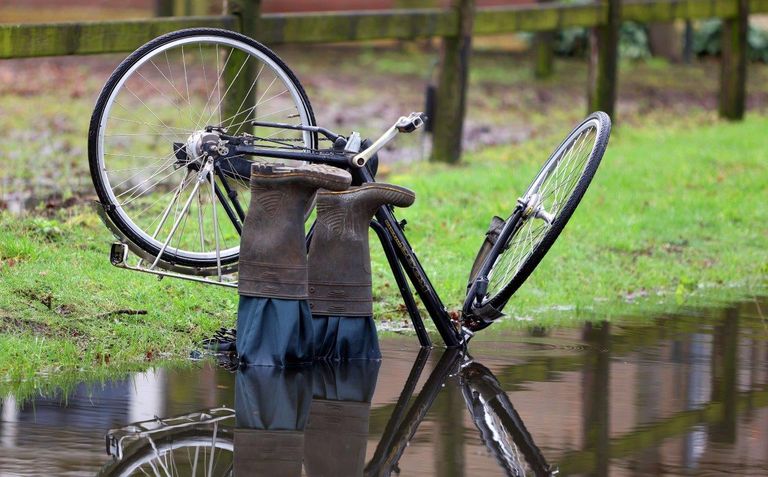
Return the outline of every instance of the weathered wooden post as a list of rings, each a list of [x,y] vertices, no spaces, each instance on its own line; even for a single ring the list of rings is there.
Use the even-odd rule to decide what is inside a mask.
[[[719,107],[719,113],[720,117],[731,120],[739,120],[743,119],[746,107],[747,44],[749,0],[737,0],[737,16],[723,20],[721,69]]]
[[[222,118],[233,118],[225,122],[224,127],[229,123],[243,123],[239,128],[239,132],[252,132],[252,128],[247,120],[255,117],[256,111],[255,104],[257,87],[251,83],[256,80],[255,61],[247,59],[248,55],[238,50],[233,50],[232,56],[229,60],[223,75],[227,86],[232,85],[222,103]],[[237,18],[237,29],[245,35],[253,38],[257,35],[261,4],[260,0],[230,0],[230,13]],[[242,68],[243,62],[247,62]],[[242,111],[248,111],[244,115]]]
[[[212,2],[209,0],[172,0],[174,14],[177,16],[197,16],[208,15]]]
[[[430,161],[457,163],[461,157],[463,124],[465,116],[469,64],[471,52],[471,40],[474,18],[475,0],[452,0],[451,7],[457,15],[458,27],[455,36],[443,37],[437,89],[435,96],[435,115],[431,119],[433,128],[433,145]]]
[[[606,23],[592,28],[590,35],[590,43],[587,102],[588,112],[600,110],[605,112],[614,119],[618,74],[618,49],[621,8],[621,0],[602,0],[607,10]]]
[[[541,32],[536,32],[533,39],[533,59],[534,63],[533,67],[534,77],[542,79],[550,77],[554,72],[554,42],[556,38],[556,31],[543,31]],[[538,3],[543,4],[550,2],[552,0],[539,0]]]
[[[155,15],[158,17],[164,17],[173,16],[174,2],[173,0],[155,0]]]
[[[553,44],[556,33],[552,31],[545,31],[535,33],[533,48],[534,48],[533,56],[534,64],[534,77],[541,79],[551,77],[554,72],[554,53]]]

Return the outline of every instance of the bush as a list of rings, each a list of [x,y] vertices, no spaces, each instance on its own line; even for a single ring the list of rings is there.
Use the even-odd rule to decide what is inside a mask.
[[[619,53],[621,58],[634,59],[645,58],[650,56],[647,34],[643,25],[632,22],[626,22],[621,25],[619,33]],[[589,47],[588,32],[587,28],[579,27],[575,27],[562,30],[558,32],[554,48],[556,54],[561,56],[580,57],[585,57]]]
[[[693,41],[693,50],[696,55],[701,56],[719,56],[722,51],[722,21],[719,19],[714,19],[701,22],[695,31]],[[748,58],[753,61],[760,61],[768,63],[768,31],[759,29],[750,25],[747,36],[748,50]]]
[[[626,22],[621,25],[619,50],[621,58],[632,59],[646,58],[651,56],[648,40],[648,36],[644,26],[633,22]],[[694,33],[692,48],[694,53],[698,56],[720,56],[722,49],[722,20],[714,19],[700,22]],[[558,32],[554,48],[556,54],[560,56],[581,57],[586,56],[588,49],[588,29],[579,27],[563,29]],[[768,31],[750,26],[747,37],[748,45],[748,58],[753,61],[760,61],[768,63]]]

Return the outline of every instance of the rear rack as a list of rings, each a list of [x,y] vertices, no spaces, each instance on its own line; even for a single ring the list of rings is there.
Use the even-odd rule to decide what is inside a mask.
[[[154,419],[133,423],[120,428],[110,430],[105,437],[107,454],[113,456],[118,459],[122,459],[124,455],[124,450],[127,445],[142,439],[156,439],[165,435],[174,433],[191,427],[211,425],[235,417],[235,410],[225,407],[218,407],[167,418],[154,417]]]

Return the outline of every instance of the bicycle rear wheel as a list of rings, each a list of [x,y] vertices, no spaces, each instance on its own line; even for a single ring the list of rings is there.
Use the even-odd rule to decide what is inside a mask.
[[[234,265],[239,257],[239,234],[250,200],[249,185],[251,158],[224,154],[212,158],[201,145],[217,141],[221,133],[237,136],[247,133],[255,136],[254,144],[263,147],[314,149],[317,145],[317,134],[297,130],[251,126],[252,121],[314,126],[315,120],[310,103],[299,81],[275,53],[252,39],[231,31],[199,28],[178,31],[159,37],[142,46],[122,62],[108,80],[99,97],[91,119],[89,134],[89,163],[94,186],[111,226],[126,241],[133,252],[161,267],[192,267],[200,274],[221,272],[223,266]]]
[[[476,260],[475,275],[470,277],[469,291],[464,305],[465,325],[471,332],[484,328],[501,315],[501,309],[531,274],[558,237],[575,210],[591,182],[607,146],[611,128],[610,118],[604,112],[597,112],[590,115],[570,133],[545,163],[524,194],[518,201],[516,208],[503,224],[492,248],[482,248]]]

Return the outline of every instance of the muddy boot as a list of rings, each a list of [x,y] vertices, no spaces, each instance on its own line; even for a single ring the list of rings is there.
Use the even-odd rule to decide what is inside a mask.
[[[381,359],[375,325],[372,316],[372,293],[368,227],[377,209],[385,204],[401,207],[411,206],[415,199],[414,193],[404,188],[386,184],[372,183],[341,192],[319,192],[317,196],[317,219],[309,253],[309,292],[315,338],[316,354],[319,359]]]
[[[311,313],[308,306],[307,261],[304,228],[304,215],[317,189],[322,188],[338,191],[346,189],[351,182],[351,176],[344,170],[328,166],[314,165],[291,167],[275,164],[255,164],[252,169],[250,206],[244,223],[240,248],[239,273],[239,301],[236,345],[240,361],[246,365],[281,366],[311,362],[314,356]]]

